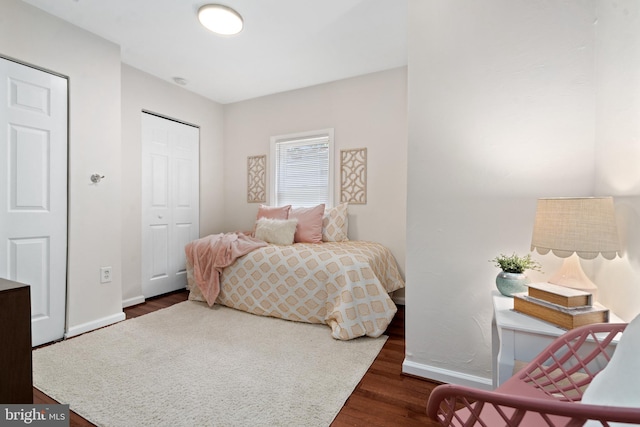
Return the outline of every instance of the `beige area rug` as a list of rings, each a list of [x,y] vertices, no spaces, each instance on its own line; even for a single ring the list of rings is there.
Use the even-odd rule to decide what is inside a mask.
[[[202,303],[186,301],[167,308],[33,351],[33,372],[34,386],[99,426],[328,426],[337,414],[383,346],[386,337],[339,341],[332,339],[329,326],[299,323],[253,315],[217,305],[211,308]]]

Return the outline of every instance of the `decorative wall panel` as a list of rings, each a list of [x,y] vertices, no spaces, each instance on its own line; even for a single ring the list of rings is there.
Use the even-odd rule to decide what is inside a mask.
[[[359,149],[349,149],[341,150],[341,159],[340,166],[341,180],[340,203],[347,202],[351,204],[367,204],[367,148],[361,148]]]
[[[266,203],[266,155],[261,155],[259,156],[249,156],[247,164],[247,203]]]

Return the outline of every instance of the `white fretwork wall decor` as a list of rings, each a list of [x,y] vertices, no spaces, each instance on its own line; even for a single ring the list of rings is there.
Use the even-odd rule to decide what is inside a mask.
[[[247,164],[247,203],[266,203],[266,155],[261,155],[259,156],[249,156]]]
[[[340,203],[347,202],[351,204],[367,204],[367,148],[360,148],[358,149],[346,149],[340,151],[341,155],[340,166],[341,180]]]

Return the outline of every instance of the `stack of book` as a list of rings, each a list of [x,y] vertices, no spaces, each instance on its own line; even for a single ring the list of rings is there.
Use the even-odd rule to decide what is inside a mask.
[[[605,323],[609,321],[609,310],[600,304],[593,302],[592,294],[586,292],[547,283],[529,284],[528,292],[514,294],[514,310],[548,322],[565,329],[571,329],[588,324],[599,323]]]

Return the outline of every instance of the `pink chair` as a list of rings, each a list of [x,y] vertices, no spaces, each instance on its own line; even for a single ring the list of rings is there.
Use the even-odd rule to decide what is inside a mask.
[[[436,387],[431,394],[427,406],[427,415],[444,426],[482,426],[486,427],[513,426],[583,426],[589,419],[589,425],[608,426],[613,422],[640,424],[640,408],[601,405],[581,403],[583,393],[594,377],[608,365],[615,347],[609,345],[616,335],[625,330],[627,324],[593,324],[571,330],[559,337],[521,370],[494,391],[487,391],[461,386],[447,384]],[[637,377],[636,381],[640,381],[640,372],[628,372],[628,374]],[[639,359],[640,355],[636,352],[632,357]]]

